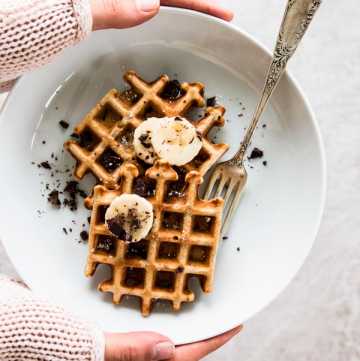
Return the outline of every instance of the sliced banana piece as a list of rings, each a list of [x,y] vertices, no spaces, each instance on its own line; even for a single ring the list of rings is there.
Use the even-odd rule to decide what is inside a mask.
[[[149,164],[153,164],[157,156],[154,150],[152,143],[152,138],[154,133],[156,132],[160,125],[160,118],[149,118],[137,127],[134,133],[134,145],[135,151],[138,157],[142,160]]]
[[[152,142],[153,148],[158,157],[170,163],[171,165],[182,166],[192,161],[200,151],[202,147],[202,140],[201,136],[197,134],[196,129],[189,121],[181,117],[176,117],[172,118],[162,118],[160,122],[158,123],[156,131],[153,131],[152,138]]]
[[[124,194],[115,198],[105,213],[105,221],[108,228],[115,236],[124,241],[129,243],[132,242],[137,242],[145,238],[149,233],[153,224],[153,207],[151,203],[144,198],[134,194]]]

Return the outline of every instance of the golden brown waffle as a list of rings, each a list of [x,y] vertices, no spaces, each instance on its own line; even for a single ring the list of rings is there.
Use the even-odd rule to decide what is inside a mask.
[[[93,173],[104,186],[116,190],[121,176],[121,166],[124,162],[136,159],[132,143],[134,129],[145,119],[152,116],[159,117],[183,116],[194,107],[203,107],[205,104],[203,95],[205,87],[199,83],[181,83],[181,92],[178,97],[164,99],[164,93],[171,82],[167,76],[163,75],[157,80],[151,83],[144,82],[134,71],[129,71],[124,76],[125,81],[130,85],[130,89],[120,94],[117,90],[111,90],[89,114],[75,127],[74,135],[79,139],[71,140],[65,143],[65,147],[77,161],[74,174],[77,179],[82,179],[87,172]],[[203,138],[203,148],[193,162],[186,166],[187,170],[197,170],[204,176],[208,169],[215,164],[228,148],[227,144],[214,144],[207,139],[208,132],[215,126],[222,126],[224,122],[223,116],[225,112],[224,107],[208,107],[203,118],[196,122],[195,126]]]
[[[189,281],[193,276],[199,279],[204,292],[211,292],[213,285],[215,262],[220,233],[223,202],[220,198],[209,201],[199,200],[197,194],[202,178],[199,172],[191,171],[186,176],[186,188],[182,197],[171,199],[165,196],[171,184],[177,180],[178,174],[167,164],[160,161],[147,171],[145,177],[155,182],[155,194],[147,198],[154,206],[154,222],[152,230],[147,238],[138,243],[128,244],[113,237],[106,227],[104,218],[106,210],[114,198],[124,193],[133,193],[133,182],[140,173],[135,164],[125,163],[119,168],[120,186],[115,190],[110,190],[100,185],[95,187],[94,191],[89,240],[89,251],[86,275],[91,277],[99,264],[111,266],[112,272],[112,278],[103,282],[98,286],[100,291],[113,293],[113,302],[119,304],[124,295],[137,296],[141,301],[142,315],[147,316],[151,311],[151,306],[155,300],[166,300],[171,302],[174,310],[180,310],[182,302],[192,302],[195,298],[194,292],[189,288]]]

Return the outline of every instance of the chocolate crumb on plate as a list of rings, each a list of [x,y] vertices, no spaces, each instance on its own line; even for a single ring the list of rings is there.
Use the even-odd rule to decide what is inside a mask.
[[[221,239],[226,240],[228,240],[229,237],[225,236]]]
[[[267,126],[268,125],[264,124],[263,123],[262,128],[266,128]]]
[[[86,241],[88,241],[89,235],[87,231],[82,231],[80,234],[81,240],[85,242]]]
[[[263,161],[263,165],[266,167],[268,164],[268,162],[267,161]]]
[[[69,123],[64,120],[60,120],[59,123],[60,127],[64,129],[65,130],[69,128]]]
[[[68,233],[65,227],[62,228],[62,229],[65,235],[68,235]]]
[[[42,144],[45,145],[46,143],[45,139],[44,141],[43,139]]]
[[[256,146],[251,153],[250,157],[248,157],[249,160],[261,158],[264,156],[264,152],[258,148]]]
[[[237,247],[237,251],[240,252],[240,247]]]
[[[56,208],[60,208],[61,204],[59,197],[59,192],[57,190],[53,190],[49,193],[48,198],[48,202],[53,206]]]

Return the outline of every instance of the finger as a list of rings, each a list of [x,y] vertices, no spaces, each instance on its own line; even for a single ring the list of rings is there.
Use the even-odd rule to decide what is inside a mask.
[[[177,7],[185,8],[194,10],[218,17],[222,19],[227,21],[231,21],[234,16],[233,12],[222,7],[213,2],[215,0],[161,0],[161,5]]]
[[[239,326],[239,327],[211,339],[188,345],[181,346],[176,349],[176,355],[174,361],[196,361],[200,360],[204,357],[221,347],[229,341],[242,330],[243,326]]]
[[[160,6],[160,0],[91,0],[91,4],[93,19],[93,29],[97,30],[109,28],[129,28],[140,24],[150,19],[158,13]]]
[[[105,354],[105,361],[159,361],[171,359],[175,353],[175,346],[168,338],[156,333],[148,332],[134,332],[136,333],[113,334],[106,334],[105,337],[106,341]]]

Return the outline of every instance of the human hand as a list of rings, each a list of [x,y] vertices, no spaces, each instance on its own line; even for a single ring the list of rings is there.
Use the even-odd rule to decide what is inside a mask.
[[[242,330],[242,325],[228,332],[208,340],[192,344],[176,347],[168,338],[158,334],[149,332],[143,332],[120,334],[105,334],[106,344],[105,357],[105,361],[161,361],[165,360],[172,361],[198,361],[221,347]]]
[[[175,7],[185,8],[194,10],[218,17],[227,21],[232,20],[233,16],[232,12],[217,5],[215,0],[91,0],[91,5],[93,17],[93,30],[97,30],[109,28],[126,28],[138,25],[154,17],[158,12],[161,5]]]

